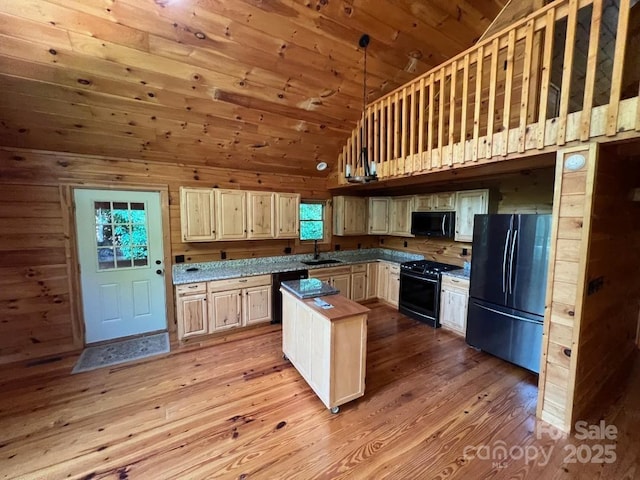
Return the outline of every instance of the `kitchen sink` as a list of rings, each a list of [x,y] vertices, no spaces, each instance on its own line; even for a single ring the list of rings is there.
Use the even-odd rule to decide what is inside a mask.
[[[331,259],[319,259],[321,260],[316,260],[302,261],[301,263],[305,264],[306,265],[323,265],[328,264],[343,263],[339,260]]]

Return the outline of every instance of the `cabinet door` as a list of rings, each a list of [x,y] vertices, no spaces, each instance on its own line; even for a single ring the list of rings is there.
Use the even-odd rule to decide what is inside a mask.
[[[242,291],[239,289],[228,291],[209,293],[209,319],[210,331],[219,331],[240,326],[242,325],[241,312],[241,307]]]
[[[298,238],[299,234],[299,216],[300,194],[290,193],[278,193],[276,196],[276,224],[277,222],[276,235],[277,238]]]
[[[243,290],[243,308],[244,324],[249,325],[266,322],[270,321],[272,316],[271,293],[271,288],[270,284],[265,286],[261,286],[249,288]]]
[[[433,194],[433,210],[440,211],[453,211],[455,208],[455,192],[446,192],[440,193]]]
[[[368,222],[368,234],[373,235],[386,235],[389,231],[389,211],[390,199],[386,197],[369,197]]]
[[[212,241],[216,239],[215,228],[214,195],[214,189],[180,187],[180,215],[182,240],[186,242],[195,242]]]
[[[404,196],[402,197],[393,197],[391,202],[390,217],[390,229],[389,234],[399,236],[414,236],[410,234],[411,226],[411,213],[413,210],[413,196]]]
[[[342,196],[334,197],[334,235],[342,236],[347,235],[362,235],[366,234],[366,223],[367,219],[366,214],[367,198]]]
[[[442,288],[441,293],[440,318],[440,322],[443,326],[456,331],[456,332],[464,334],[466,329],[466,317],[468,294],[463,290],[458,289]]]
[[[399,302],[399,284],[400,280],[399,275],[399,267],[395,266],[389,267],[388,286],[388,296],[387,301],[392,305],[397,307]]]
[[[378,294],[377,290],[378,280],[378,262],[373,262],[368,264],[367,265],[367,278],[366,299],[376,298]]]
[[[194,336],[208,334],[207,313],[207,299],[205,293],[198,294],[181,296],[177,297],[177,318],[178,334],[180,339],[188,338]]]
[[[473,238],[474,215],[479,214],[484,214],[488,213],[488,189],[479,190],[461,191],[456,193],[456,202],[455,237],[455,241],[462,241],[471,242]]]
[[[388,300],[389,284],[389,264],[385,263],[379,263],[377,270],[377,298],[387,301]]]
[[[274,237],[274,201],[275,194],[267,192],[247,192],[248,215],[247,218],[248,227],[247,238],[252,239],[268,239]]]
[[[427,194],[425,195],[416,195],[414,201],[414,211],[429,211],[433,210],[433,194]]]
[[[367,287],[367,276],[366,272],[361,272],[352,274],[351,283],[351,294],[350,296],[351,300],[358,302],[362,301],[366,299]]]
[[[246,192],[234,190],[215,190],[216,194],[217,230],[217,240],[232,240],[245,239],[247,236],[246,211]]]
[[[331,283],[333,287],[339,290],[341,294],[345,297],[350,298],[351,290],[351,273],[346,274],[334,275],[331,280]]]

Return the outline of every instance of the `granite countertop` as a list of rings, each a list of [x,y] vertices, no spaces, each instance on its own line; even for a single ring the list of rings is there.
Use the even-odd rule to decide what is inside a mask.
[[[172,270],[174,285],[259,275],[300,270],[313,270],[325,268],[337,267],[360,263],[366,263],[380,260],[396,263],[424,259],[423,255],[378,248],[322,253],[320,259],[335,259],[341,262],[322,265],[304,265],[301,261],[309,261],[313,259],[312,254],[303,254],[236,260],[227,260],[212,262],[184,264],[174,264]]]
[[[461,269],[452,270],[441,273],[444,275],[448,275],[453,277],[460,278],[468,280],[470,279],[470,271],[465,271],[464,269],[460,268]]]
[[[339,290],[320,280],[315,278],[310,278],[306,279],[285,281],[281,283],[281,286],[298,297],[303,299],[329,295],[334,295],[339,293]]]

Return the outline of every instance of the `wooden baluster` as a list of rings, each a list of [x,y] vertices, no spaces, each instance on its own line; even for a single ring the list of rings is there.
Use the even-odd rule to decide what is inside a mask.
[[[397,175],[398,173],[400,150],[400,97],[399,92],[396,92],[394,96],[395,107],[394,126],[394,163],[395,165],[391,175]]]
[[[382,177],[387,175],[386,167],[388,164],[389,158],[388,153],[387,130],[388,117],[387,112],[387,100],[383,100],[380,105],[380,172],[377,173]]]
[[[358,154],[356,138],[359,127],[356,124],[356,128],[353,130],[351,140],[351,150],[352,154],[351,161],[351,175],[354,176],[357,174],[357,164]]]
[[[419,165],[417,169],[421,171],[424,170],[425,149],[424,143],[425,111],[425,101],[426,91],[425,92],[426,85],[425,78],[423,75],[420,80],[419,87],[420,96],[419,97],[418,140],[418,144],[417,149],[418,153]]]
[[[640,81],[638,87],[638,97],[636,111],[635,131],[640,131]]]
[[[448,141],[449,149],[447,155],[447,165],[452,168],[453,164],[453,159],[455,140],[455,105],[456,93],[457,73],[458,65],[456,60],[454,60],[451,65],[451,78],[450,85],[449,108],[449,124]]]
[[[565,44],[562,83],[561,88],[560,107],[559,112],[557,138],[556,143],[563,146],[566,142],[566,133],[572,77],[575,40],[577,22],[578,0],[569,0],[569,13],[567,19],[567,30]]]
[[[602,14],[602,0],[593,0],[592,13],[589,42],[585,83],[585,87],[583,101],[583,109],[581,114],[580,129],[580,140],[585,141],[590,138],[591,115],[592,111],[595,85],[595,76],[597,64]]]
[[[488,117],[485,155],[488,160],[493,156],[493,132],[495,117],[495,105],[497,85],[497,72],[499,48],[499,38],[495,38],[492,43],[490,52],[491,60],[489,94]]]
[[[510,126],[511,104],[514,72],[514,62],[515,48],[516,32],[513,28],[508,35],[507,53],[506,64],[505,90],[503,112],[502,138],[501,153],[502,157],[508,155],[509,132]]]
[[[391,169],[393,154],[392,156],[393,148],[392,108],[392,101],[390,95],[387,99],[387,116],[386,120],[387,130],[387,159],[385,167],[385,176],[390,176],[394,173]]]
[[[469,99],[469,78],[470,56],[468,53],[464,58],[463,65],[463,86],[462,97],[461,118],[460,141],[460,148],[461,154],[459,157],[460,163],[465,163],[466,159],[466,138],[467,114]]]
[[[483,69],[484,59],[484,46],[480,46],[477,53],[476,78],[476,82],[474,110],[473,144],[472,151],[472,159],[474,162],[478,160],[478,154],[480,130],[480,118],[481,110]]]
[[[532,56],[533,48],[534,24],[532,19],[526,24],[524,61],[522,87],[520,108],[519,130],[518,139],[518,152],[523,153],[526,148],[526,138],[528,114],[529,102],[529,94],[531,75]]]
[[[415,165],[416,151],[416,129],[417,125],[416,116],[416,107],[417,103],[416,98],[416,82],[412,81],[410,89],[411,98],[410,109],[409,136],[409,155],[410,159],[408,168],[405,164],[405,173],[411,173],[418,170]]]
[[[355,160],[356,166],[354,175],[358,175],[358,176],[362,175],[361,154],[362,149],[363,131],[363,127],[364,111],[358,124],[356,139],[356,156]]]
[[[370,105],[367,109],[367,115],[366,113],[367,121],[367,154],[365,158],[365,161],[369,162],[368,168],[372,167],[371,166],[371,162],[375,162],[373,153],[374,149],[374,144],[373,129],[374,125],[373,114],[373,109]]]
[[[607,114],[606,136],[613,136],[617,134],[618,114],[620,101],[625,53],[630,12],[630,0],[620,0],[619,10],[618,27],[616,33],[616,38],[610,98]]]
[[[553,41],[555,25],[555,7],[547,11],[545,22],[546,20],[544,39],[544,47],[542,67],[542,75],[540,89],[540,106],[538,119],[537,144],[537,149],[543,149],[545,145],[546,125],[547,108],[548,102],[549,88],[553,49]]]
[[[407,143],[408,127],[407,123],[408,119],[408,114],[409,110],[408,103],[407,87],[402,88],[402,107],[401,112],[402,116],[401,129],[401,159],[399,165],[399,173],[403,175],[406,171],[406,161],[408,153]]]
[[[431,169],[433,166],[433,140],[434,118],[435,87],[435,77],[434,73],[431,73],[429,79],[429,106],[427,140],[427,151],[428,169]]]
[[[377,103],[373,105],[374,123],[374,134],[373,163],[374,161],[377,174],[380,166],[380,140],[381,142],[380,133],[380,110],[381,104]]]
[[[443,146],[444,124],[444,96],[445,74],[445,69],[444,67],[440,69],[440,83],[438,95],[439,101],[439,108],[438,131],[438,167],[441,167],[443,164]]]

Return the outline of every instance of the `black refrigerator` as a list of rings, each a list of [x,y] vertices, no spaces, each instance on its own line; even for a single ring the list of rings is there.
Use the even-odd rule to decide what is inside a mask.
[[[542,341],[550,241],[551,215],[517,214],[475,215],[474,224],[470,294],[467,321],[466,340],[468,344],[534,372],[539,372]]]

